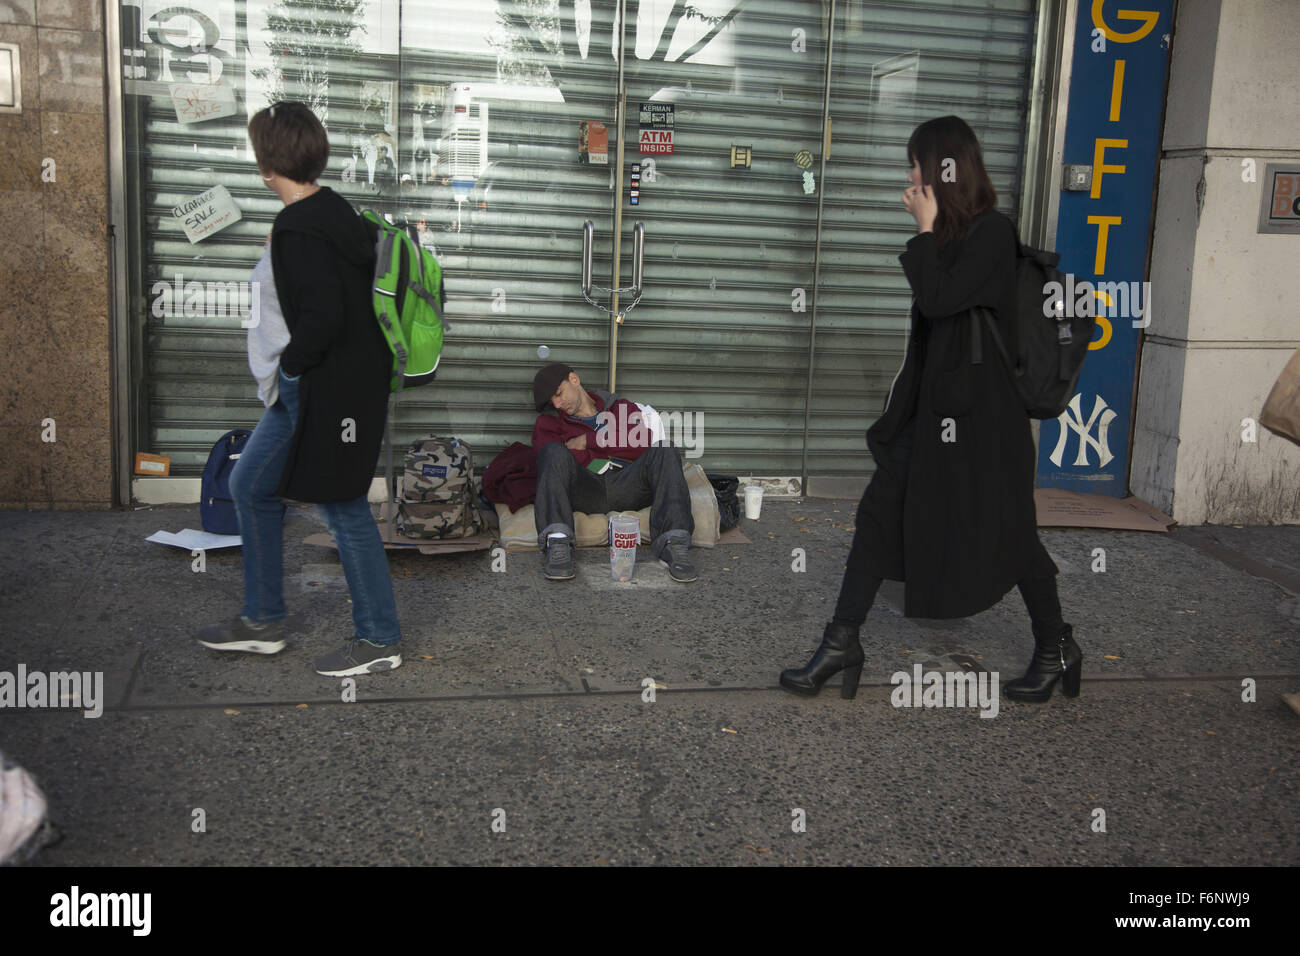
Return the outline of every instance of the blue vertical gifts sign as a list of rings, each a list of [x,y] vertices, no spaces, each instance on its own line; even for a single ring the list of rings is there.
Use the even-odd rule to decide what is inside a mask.
[[[1169,58],[1173,0],[1080,0],[1075,34],[1064,149],[1067,181],[1059,202],[1056,247],[1068,280],[1063,293],[1065,308],[1097,315],[1097,328],[1073,398],[1060,418],[1041,423],[1037,486],[1122,497],[1126,495],[1139,337],[1151,318],[1150,284],[1145,281]]]

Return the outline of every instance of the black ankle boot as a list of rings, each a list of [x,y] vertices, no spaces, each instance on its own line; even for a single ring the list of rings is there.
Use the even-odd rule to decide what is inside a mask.
[[[1042,702],[1048,700],[1057,681],[1061,680],[1063,696],[1074,698],[1080,693],[1082,651],[1073,639],[1071,625],[1065,623],[1057,633],[1042,634],[1035,628],[1035,652],[1027,671],[1021,678],[1008,682],[1005,687],[1006,696],[1014,700],[1032,702]]]
[[[805,696],[815,696],[826,681],[840,671],[844,671],[844,681],[841,692],[842,699],[854,699],[857,689],[865,656],[858,639],[858,628],[851,625],[831,622],[826,627],[821,644],[809,664],[798,670],[791,669],[783,671],[780,676],[780,685],[789,691]]]

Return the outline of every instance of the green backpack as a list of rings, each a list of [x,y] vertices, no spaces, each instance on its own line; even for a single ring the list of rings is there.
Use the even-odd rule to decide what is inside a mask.
[[[390,392],[421,386],[434,379],[441,354],[444,332],[443,311],[445,300],[441,269],[435,257],[416,242],[408,232],[386,221],[379,213],[367,210],[361,215],[376,237],[376,262],[373,287],[374,311],[394,356]]]
[[[379,213],[368,210],[361,215],[376,241],[376,260],[373,288],[374,312],[394,356],[390,385],[390,407],[385,426],[385,476],[389,499],[388,534],[390,539],[396,535],[395,519],[400,503],[400,496],[393,478],[392,439],[398,401],[403,390],[426,384],[434,379],[440,358],[446,325],[442,318],[445,296],[441,269],[435,257],[421,246],[409,232],[390,223]]]

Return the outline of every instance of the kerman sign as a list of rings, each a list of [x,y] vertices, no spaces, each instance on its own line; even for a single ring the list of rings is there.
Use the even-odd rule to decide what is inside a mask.
[[[640,126],[639,143],[639,153],[644,154],[652,154],[669,155],[673,153],[673,131],[675,119],[674,105],[669,103],[640,103],[638,120]]]

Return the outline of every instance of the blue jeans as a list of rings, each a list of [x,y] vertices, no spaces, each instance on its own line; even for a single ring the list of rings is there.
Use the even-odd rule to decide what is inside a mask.
[[[283,521],[282,500],[277,493],[298,416],[298,377],[290,378],[279,370],[278,401],[264,413],[231,473],[229,483],[242,537],[245,602],[241,613],[254,622],[271,622],[284,619],[287,614],[283,597]],[[381,645],[394,644],[401,640],[390,573],[383,544],[365,494],[350,502],[318,504],[337,543],[353,603],[354,636]]]

